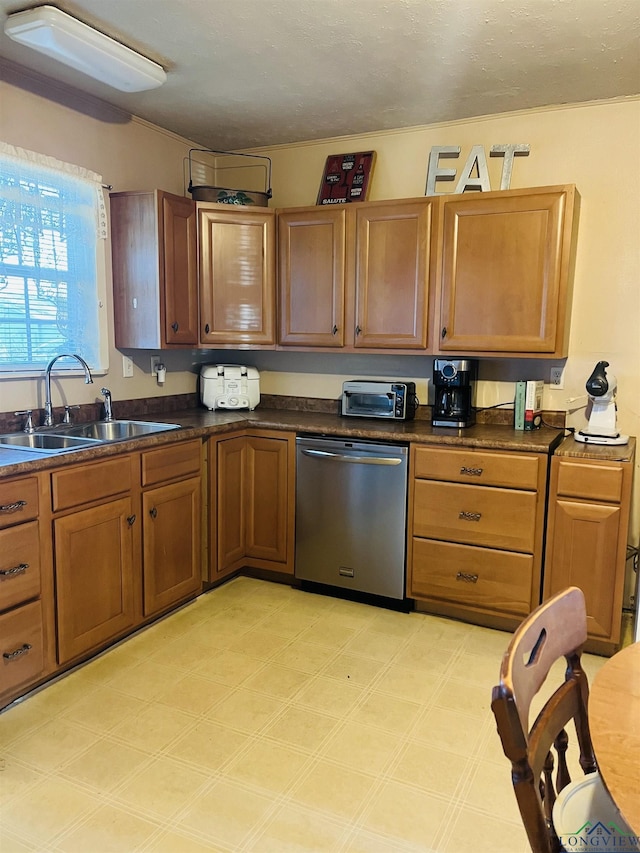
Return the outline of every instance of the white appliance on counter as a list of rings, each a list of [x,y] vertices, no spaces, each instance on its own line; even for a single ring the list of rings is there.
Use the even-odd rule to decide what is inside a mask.
[[[219,409],[247,409],[252,410],[260,403],[259,372],[255,367],[240,365],[223,364],[214,366],[210,365],[202,367],[200,377],[201,399],[202,404],[210,410]]]

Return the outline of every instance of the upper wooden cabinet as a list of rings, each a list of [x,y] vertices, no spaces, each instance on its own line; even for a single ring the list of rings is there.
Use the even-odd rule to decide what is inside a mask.
[[[110,195],[115,329],[115,343],[118,348],[147,348],[151,349],[193,346],[198,343],[198,316],[197,245],[195,204],[189,199],[156,190],[152,192],[134,192],[114,193]]]
[[[505,356],[523,354],[548,358],[567,356],[573,258],[579,197],[573,185],[442,197],[442,219],[440,285],[440,316],[434,337],[436,347],[444,353],[498,355]]]
[[[283,346],[360,348],[365,349],[425,350],[428,345],[428,311],[432,262],[431,237],[436,202],[432,199],[420,198],[410,200],[375,202],[332,208],[318,207],[279,211],[278,219],[278,264],[280,305],[279,342]]]
[[[316,207],[290,211],[284,210],[278,212],[279,343],[288,346],[341,347],[345,346],[345,288],[346,228],[347,210],[343,207]]]
[[[238,348],[258,346],[273,346],[275,342],[275,211],[264,208],[240,208],[227,205],[198,203],[200,313],[200,344],[206,346],[232,346]]]

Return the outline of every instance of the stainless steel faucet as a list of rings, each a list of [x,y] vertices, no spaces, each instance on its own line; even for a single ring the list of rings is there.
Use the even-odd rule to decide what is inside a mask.
[[[59,359],[66,358],[71,358],[75,359],[80,363],[84,370],[85,376],[85,384],[91,384],[93,381],[88,364],[77,354],[60,354],[53,358],[47,366],[45,373],[45,408],[44,427],[53,426],[52,400],[51,397],[51,372],[54,365]]]
[[[101,388],[101,393],[104,397],[104,403],[105,415],[103,420],[109,422],[114,420],[112,409],[112,402],[111,393],[109,389],[105,387]]]

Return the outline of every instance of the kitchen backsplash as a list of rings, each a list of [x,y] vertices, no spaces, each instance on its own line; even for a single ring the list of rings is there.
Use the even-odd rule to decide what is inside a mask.
[[[146,417],[154,415],[164,415],[198,407],[199,403],[197,393],[126,400],[113,400],[114,418],[125,418]],[[321,412],[333,414],[340,414],[340,400],[261,394],[260,408]],[[477,410],[476,418],[478,423],[509,426],[513,426],[513,410],[509,408],[495,408]],[[81,423],[102,419],[104,412],[102,403],[84,404],[72,412],[74,422]],[[25,415],[16,416],[14,412],[0,413],[0,432],[13,432],[23,430]],[[566,411],[544,411],[542,420],[549,426],[563,428],[565,424]],[[419,405],[416,414],[416,420],[431,421],[431,405]],[[54,419],[57,424],[61,421],[64,413],[64,407],[55,407],[54,412]],[[34,409],[33,420],[36,425],[42,424],[43,410]]]

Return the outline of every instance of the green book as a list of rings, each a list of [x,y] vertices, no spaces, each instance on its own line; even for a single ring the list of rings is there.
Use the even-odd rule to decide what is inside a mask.
[[[514,430],[524,430],[525,405],[526,389],[526,381],[521,380],[516,382],[515,387],[514,414]]]

